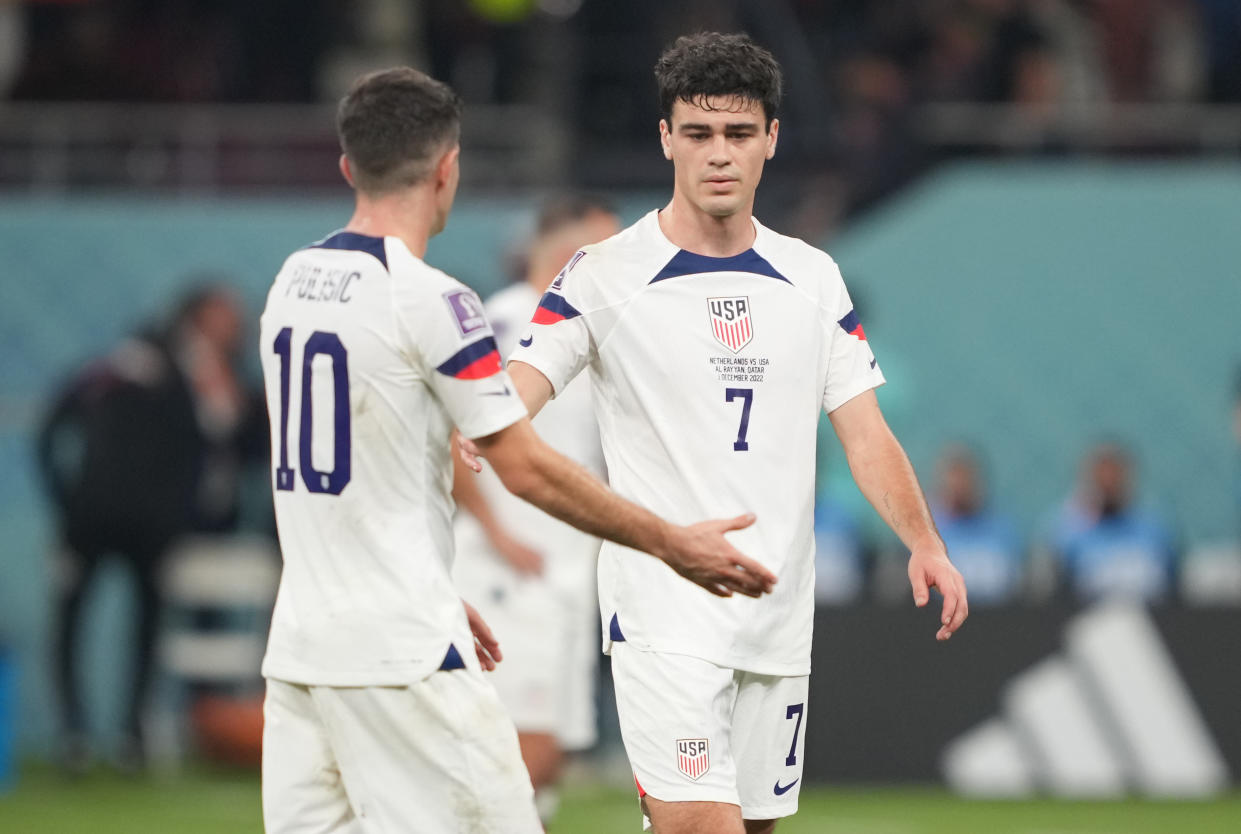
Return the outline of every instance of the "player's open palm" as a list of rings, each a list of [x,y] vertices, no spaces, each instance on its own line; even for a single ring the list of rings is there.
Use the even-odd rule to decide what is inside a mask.
[[[911,554],[908,569],[915,605],[922,608],[930,601],[929,588],[936,588],[944,598],[941,614],[941,626],[936,635],[936,640],[947,641],[963,623],[968,615],[967,595],[964,579],[943,551],[918,548]]]
[[[756,561],[743,555],[724,538],[725,533],[750,526],[756,520],[752,514],[746,514],[732,519],[707,521],[685,527],[674,528],[676,533],[664,561],[679,574],[718,596],[729,597],[735,592],[752,597],[758,597],[770,591],[776,580],[775,575]]]

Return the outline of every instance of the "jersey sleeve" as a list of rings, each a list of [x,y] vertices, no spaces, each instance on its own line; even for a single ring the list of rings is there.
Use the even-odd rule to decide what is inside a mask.
[[[461,433],[470,438],[486,436],[515,423],[528,414],[502,364],[492,329],[485,314],[482,302],[472,290],[458,284],[444,289],[436,298],[432,291],[405,295],[397,304],[398,324],[407,342],[406,348],[419,366],[429,386]]]
[[[829,413],[858,395],[884,384],[885,379],[870,348],[861,322],[838,271],[833,263],[834,288],[829,285],[822,309],[823,324],[828,355],[827,372],[822,401],[824,411]]]
[[[509,361],[525,362],[540,371],[551,382],[554,397],[594,358],[595,347],[585,311],[589,310],[586,295],[589,278],[589,266],[579,264],[587,254],[579,251],[552,283],[540,301],[528,328],[518,341]]]

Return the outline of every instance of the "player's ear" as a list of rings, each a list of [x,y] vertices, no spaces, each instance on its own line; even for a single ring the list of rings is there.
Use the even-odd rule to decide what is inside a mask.
[[[339,170],[346,181],[351,187],[355,186],[350,164],[346,154],[341,154],[339,161]]]
[[[670,141],[670,126],[667,120],[661,119],[659,125],[661,144],[665,158],[668,160],[672,160],[672,153]]]
[[[436,182],[437,188],[442,188],[447,186],[454,181],[454,170],[459,160],[460,148],[459,144],[455,145],[443,154],[436,166]]]
[[[772,159],[775,153],[777,145],[779,128],[779,119],[772,119],[767,136],[767,142],[766,159]]]

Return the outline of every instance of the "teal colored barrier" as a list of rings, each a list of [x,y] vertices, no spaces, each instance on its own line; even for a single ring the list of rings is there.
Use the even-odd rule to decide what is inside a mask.
[[[17,717],[16,666],[8,649],[0,646],[0,793],[4,793],[13,786],[16,776],[14,757],[15,735]]]
[[[872,348],[890,381],[879,398],[926,483],[943,442],[963,438],[982,448],[989,460],[996,501],[1016,517],[1027,534],[1073,488],[1083,450],[1102,437],[1119,439],[1136,452],[1143,500],[1160,508],[1185,545],[1235,536],[1240,515],[1235,487],[1240,455],[1230,429],[1234,390],[1241,361],[1241,164],[998,163],[961,165],[936,172],[828,244],[854,294]],[[836,451],[832,477],[848,476]]]

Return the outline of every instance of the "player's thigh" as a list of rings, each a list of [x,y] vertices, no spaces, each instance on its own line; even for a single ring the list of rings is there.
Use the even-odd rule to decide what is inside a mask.
[[[534,806],[530,781],[520,755],[515,729],[483,673],[472,668],[436,673],[410,687],[314,688],[313,693],[327,719],[334,747],[341,762],[345,787],[365,831],[419,834],[465,831],[481,834],[523,834],[542,831]]]
[[[621,642],[612,648],[612,669],[622,738],[641,793],[666,802],[709,802],[739,805],[731,741],[731,716],[735,694],[734,671],[692,657],[634,650]]]
[[[776,819],[796,813],[801,785],[808,702],[808,676],[785,677],[742,673],[733,718],[733,747],[738,773],[737,781],[743,816],[748,820]]]
[[[264,722],[262,760],[262,802],[265,831],[269,834],[354,834],[361,831],[347,798],[338,765],[331,749],[327,731],[320,718],[307,687],[269,679],[264,704]]]

